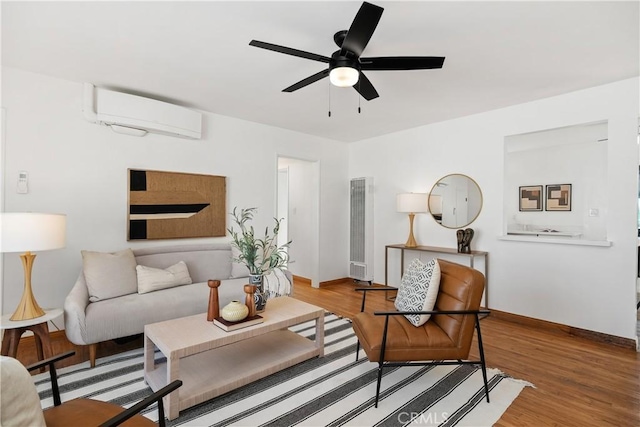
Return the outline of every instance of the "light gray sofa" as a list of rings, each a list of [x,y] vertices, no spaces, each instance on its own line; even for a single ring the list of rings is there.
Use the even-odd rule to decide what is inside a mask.
[[[90,345],[90,355],[91,367],[95,366],[97,344],[103,341],[126,337],[143,333],[144,325],[157,322],[207,312],[210,289],[207,284],[208,279],[220,279],[222,283],[218,290],[221,309],[232,300],[244,301],[245,297],[243,286],[248,283],[248,270],[242,265],[232,262],[232,253],[230,244],[199,244],[190,245],[155,247],[132,250],[137,264],[149,267],[164,269],[181,261],[186,262],[193,284],[174,287],[141,294],[136,292],[91,303],[88,289],[83,270],[80,274],[75,284],[65,301],[64,310],[66,336],[71,342],[78,345]],[[287,278],[291,281],[291,276],[287,273]]]

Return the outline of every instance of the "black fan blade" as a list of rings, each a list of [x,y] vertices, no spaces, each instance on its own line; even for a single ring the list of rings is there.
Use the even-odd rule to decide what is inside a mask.
[[[358,12],[342,44],[341,55],[346,57],[347,51],[353,53],[358,57],[361,55],[372,36],[382,15],[384,9],[378,6],[364,2]]]
[[[443,57],[371,57],[367,58],[360,58],[361,70],[376,70],[380,71],[389,70],[408,70],[431,69],[435,69],[442,68],[445,58]]]
[[[291,48],[268,43],[255,40],[252,40],[249,45],[273,51],[289,55],[303,58],[317,61],[326,63],[330,63],[330,58],[320,55],[304,51]]]
[[[360,72],[359,76],[359,80],[353,87],[356,91],[368,101],[379,97],[379,95],[374,87],[367,77],[361,72]]]
[[[302,88],[326,77],[329,75],[329,69],[325,69],[313,75],[302,80],[287,88],[283,89],[283,92],[292,92]]]

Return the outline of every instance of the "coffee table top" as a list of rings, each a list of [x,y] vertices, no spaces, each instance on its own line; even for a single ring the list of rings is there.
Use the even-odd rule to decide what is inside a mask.
[[[151,339],[156,346],[168,357],[184,357],[233,343],[305,322],[319,317],[324,316],[324,309],[289,297],[278,297],[268,301],[266,309],[263,313],[259,313],[264,319],[263,323],[228,332],[221,329],[206,320],[206,313],[145,325],[144,331],[145,337]]]

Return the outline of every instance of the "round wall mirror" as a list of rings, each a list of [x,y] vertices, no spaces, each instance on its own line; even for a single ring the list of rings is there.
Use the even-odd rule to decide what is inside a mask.
[[[441,225],[448,228],[460,228],[465,227],[472,223],[478,216],[482,207],[482,194],[479,186],[473,179],[465,175],[459,174],[450,174],[440,179],[433,187],[429,196],[429,210],[435,221]]]

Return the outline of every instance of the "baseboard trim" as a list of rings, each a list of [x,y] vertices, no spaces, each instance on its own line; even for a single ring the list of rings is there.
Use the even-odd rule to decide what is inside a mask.
[[[294,282],[297,282],[311,286],[311,279],[300,276],[294,275],[292,275]]]
[[[367,283],[366,282],[356,281],[358,280],[352,278],[346,277],[338,279],[337,279],[321,282],[320,283],[320,287],[330,286],[333,285],[337,285],[351,282],[352,283],[356,283],[363,286]],[[376,283],[372,282],[372,286],[383,286],[383,285]]]
[[[636,344],[635,340],[603,333],[570,326],[553,322],[543,320],[501,311],[490,308],[491,313],[490,316],[495,318],[530,327],[553,331],[557,331],[565,334],[588,339],[592,341],[609,344],[625,348],[636,349]]]
[[[343,278],[337,279],[321,282],[320,283],[320,287],[342,284],[351,280],[350,278],[345,278],[347,277]]]

